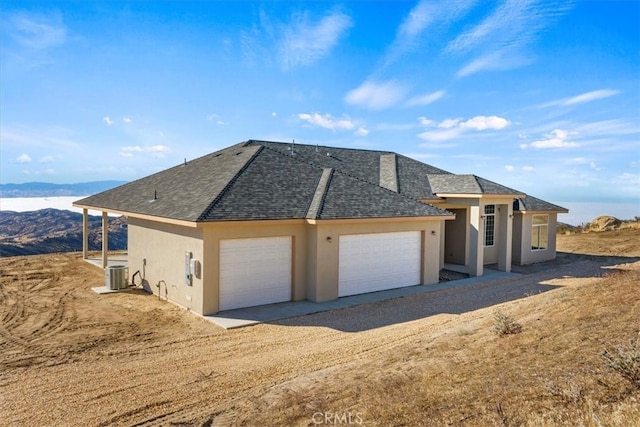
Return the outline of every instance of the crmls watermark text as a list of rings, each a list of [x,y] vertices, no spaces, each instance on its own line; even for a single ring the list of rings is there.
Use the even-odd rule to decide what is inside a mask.
[[[326,411],[324,412],[317,412],[312,415],[312,420],[313,424],[320,425],[322,424],[327,425],[362,425],[363,421],[361,413],[357,412],[338,412]]]

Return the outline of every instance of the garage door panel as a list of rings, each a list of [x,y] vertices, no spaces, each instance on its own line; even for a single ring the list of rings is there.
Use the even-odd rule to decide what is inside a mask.
[[[220,240],[220,310],[225,310],[286,301],[291,301],[291,237],[284,237],[224,240]]]
[[[361,235],[340,236],[339,273],[339,296],[344,296],[416,285],[420,283],[421,249],[421,232],[380,233]]]

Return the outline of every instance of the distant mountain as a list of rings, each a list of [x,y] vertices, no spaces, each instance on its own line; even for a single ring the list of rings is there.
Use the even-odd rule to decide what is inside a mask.
[[[73,252],[82,250],[82,214],[66,210],[48,209],[37,210],[39,211],[21,212],[0,211],[0,257],[41,254],[59,252]],[[108,242],[109,250],[123,250],[127,248],[127,226],[126,217],[109,217],[109,238]],[[89,216],[89,250],[100,250],[102,239],[101,216]]]
[[[94,194],[125,184],[127,181],[117,181],[111,180],[109,181],[97,181],[81,183],[67,184],[58,184],[42,182],[33,182],[18,184],[9,183],[7,184],[0,184],[0,197],[4,198],[27,197],[85,196]]]

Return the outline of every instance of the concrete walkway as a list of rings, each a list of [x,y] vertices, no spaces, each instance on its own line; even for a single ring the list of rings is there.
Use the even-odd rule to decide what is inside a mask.
[[[293,317],[381,301],[453,288],[521,276],[520,274],[493,270],[485,268],[483,276],[443,282],[433,285],[420,285],[344,297],[331,301],[319,303],[308,301],[293,301],[245,308],[225,311],[209,316],[202,317],[226,329],[236,328]]]

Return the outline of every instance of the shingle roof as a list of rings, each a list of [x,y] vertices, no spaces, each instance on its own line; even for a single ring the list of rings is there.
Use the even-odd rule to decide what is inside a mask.
[[[73,203],[78,206],[197,222],[229,220],[383,218],[398,217],[443,216],[451,213],[419,201],[433,199],[443,194],[496,195],[514,196],[521,210],[534,210],[566,212],[564,208],[524,195],[520,192],[474,175],[456,175],[401,155],[386,151],[362,150],[277,142],[250,140]]]
[[[514,196],[523,195],[523,193],[475,175],[431,174],[427,176],[432,190],[436,195],[443,194],[497,195],[512,195]]]
[[[75,202],[75,205],[190,221],[286,219],[329,219],[432,216],[451,215],[448,212],[379,186],[379,153],[359,150],[332,149],[331,156],[317,154],[315,147],[295,145],[293,154],[287,148],[288,144],[250,141],[230,147],[158,173]],[[352,176],[348,172],[366,176]]]
[[[568,209],[562,207],[545,201],[534,197],[529,195],[525,195],[525,197],[516,198],[514,202],[514,211],[545,212],[549,212],[568,213]]]

